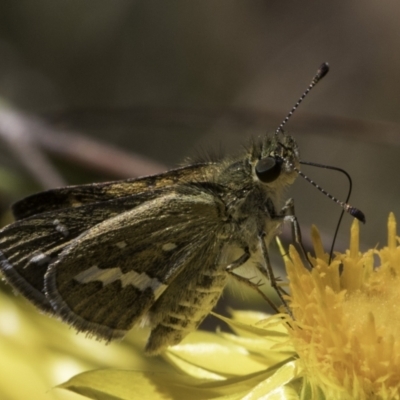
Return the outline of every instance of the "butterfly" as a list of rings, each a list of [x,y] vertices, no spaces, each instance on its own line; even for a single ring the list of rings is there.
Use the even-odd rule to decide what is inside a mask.
[[[282,130],[287,117],[276,132],[265,136],[237,155],[190,165],[152,176],[121,181],[64,187],[32,195],[14,204],[12,208],[16,221],[0,230],[0,268],[5,280],[40,310],[62,320],[89,335],[108,341],[122,337],[134,326],[149,326],[151,331],[145,350],[149,354],[158,354],[166,348],[180,342],[187,334],[196,329],[218,301],[230,276],[257,289],[258,285],[238,275],[234,270],[245,264],[259,269],[270,281],[282,298],[281,293],[272,272],[267,247],[285,218],[291,215],[292,201],[284,199],[285,189],[292,184],[298,175],[299,153],[296,141]],[[327,73],[328,65],[323,64],[309,87],[308,91]]]

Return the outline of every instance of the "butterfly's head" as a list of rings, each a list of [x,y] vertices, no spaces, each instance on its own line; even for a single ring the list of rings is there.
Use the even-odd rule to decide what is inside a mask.
[[[288,185],[292,183],[298,175],[294,168],[299,166],[299,153],[297,144],[292,137],[283,132],[272,135],[267,135],[263,144],[261,154],[254,164],[254,178],[260,182],[266,184],[270,184],[279,180],[283,184]]]

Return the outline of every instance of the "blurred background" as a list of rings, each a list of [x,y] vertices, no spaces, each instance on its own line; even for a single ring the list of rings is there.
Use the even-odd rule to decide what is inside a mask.
[[[342,167],[353,177],[353,193],[350,202],[364,211],[368,222],[361,230],[362,250],[386,243],[386,224],[388,213],[392,210],[400,219],[400,112],[400,26],[398,22],[400,7],[399,1],[328,2],[211,0],[193,1],[73,0],[67,1],[38,0],[18,1],[3,0],[0,4],[0,210],[4,224],[12,219],[7,211],[12,202],[33,192],[56,186],[131,177],[158,172],[181,164],[185,158],[208,152],[237,152],[249,139],[275,129],[305,89],[321,63],[328,60],[332,70],[306,100],[286,128],[299,142],[302,159]],[[312,223],[320,228],[328,249],[341,209],[300,178],[291,190],[306,241]],[[334,172],[304,167],[305,172],[333,195],[344,200],[347,194],[348,184],[344,176]],[[336,248],[345,249],[351,218],[346,214]],[[229,306],[240,306],[240,302],[229,299]]]
[[[328,61],[332,70],[306,100],[286,129],[298,139],[303,159],[342,167],[352,175],[354,185],[351,203],[365,211],[367,223],[362,229],[362,241],[369,247],[385,240],[387,213],[392,210],[400,215],[398,175],[399,158],[400,28],[398,22],[400,4],[393,0],[383,4],[370,0],[351,5],[340,2],[202,1],[67,1],[33,0],[16,2],[5,0],[0,3],[0,90],[2,114],[0,121],[0,201],[3,212],[17,198],[46,187],[121,178],[155,172],[178,165],[186,158],[206,151],[231,153],[239,150],[248,139],[274,130],[306,87],[321,62]],[[328,238],[334,229],[340,209],[299,178],[290,194],[295,198],[297,214],[305,227],[315,222]],[[342,199],[347,196],[347,181],[339,174],[308,167],[306,172],[331,193]],[[345,243],[350,218],[346,216],[340,239]],[[122,154],[111,152],[115,148],[124,150],[125,159]]]
[[[350,203],[365,211],[367,223],[361,230],[362,250],[386,243],[386,224],[388,213],[392,210],[400,219],[400,156],[400,24],[400,3],[396,0],[351,2],[231,0],[173,1],[95,0],[77,1],[30,0],[20,1],[2,0],[0,4],[0,212],[2,226],[10,221],[9,204],[25,195],[51,187],[153,174],[182,164],[183,159],[207,152],[228,154],[238,151],[250,138],[274,131],[307,86],[321,63],[328,60],[332,70],[306,100],[286,128],[299,142],[302,159],[342,167],[352,176],[354,185]],[[291,191],[307,243],[311,224],[316,224],[322,232],[325,246],[329,248],[340,212],[339,208],[299,177]],[[303,167],[305,172],[336,197],[344,200],[349,186],[344,176],[330,171]],[[230,290],[219,308],[236,307],[249,308],[235,290]],[[347,244],[351,218],[346,214],[336,247],[343,250]],[[0,327],[10,326],[10,319],[0,319]],[[263,301],[258,307],[265,310]]]

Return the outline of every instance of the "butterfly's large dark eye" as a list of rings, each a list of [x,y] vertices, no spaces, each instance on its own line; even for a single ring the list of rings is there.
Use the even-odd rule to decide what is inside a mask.
[[[259,180],[264,183],[269,183],[275,181],[279,176],[281,171],[282,161],[281,159],[273,157],[267,157],[262,159],[256,164],[255,169],[256,174]]]

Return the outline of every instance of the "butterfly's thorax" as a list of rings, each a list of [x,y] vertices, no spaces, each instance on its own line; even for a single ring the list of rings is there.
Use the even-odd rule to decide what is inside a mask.
[[[277,179],[270,183],[266,184],[260,181],[255,172],[255,166],[260,159],[277,152],[279,148],[275,135],[266,139],[264,143],[257,143],[247,152],[247,156],[226,164],[221,174],[217,177],[217,181],[226,188],[221,198],[226,208],[224,216],[228,222],[234,239],[241,241],[245,240],[250,247],[260,231],[267,233],[267,238],[272,237],[282,221],[277,215],[272,215],[267,205],[272,203],[275,214],[279,213],[284,201],[285,189],[295,180],[297,173],[293,170],[292,165],[298,165],[299,157],[297,145],[292,137],[284,135],[282,142],[285,147],[285,157],[287,161],[284,165],[281,173]]]

